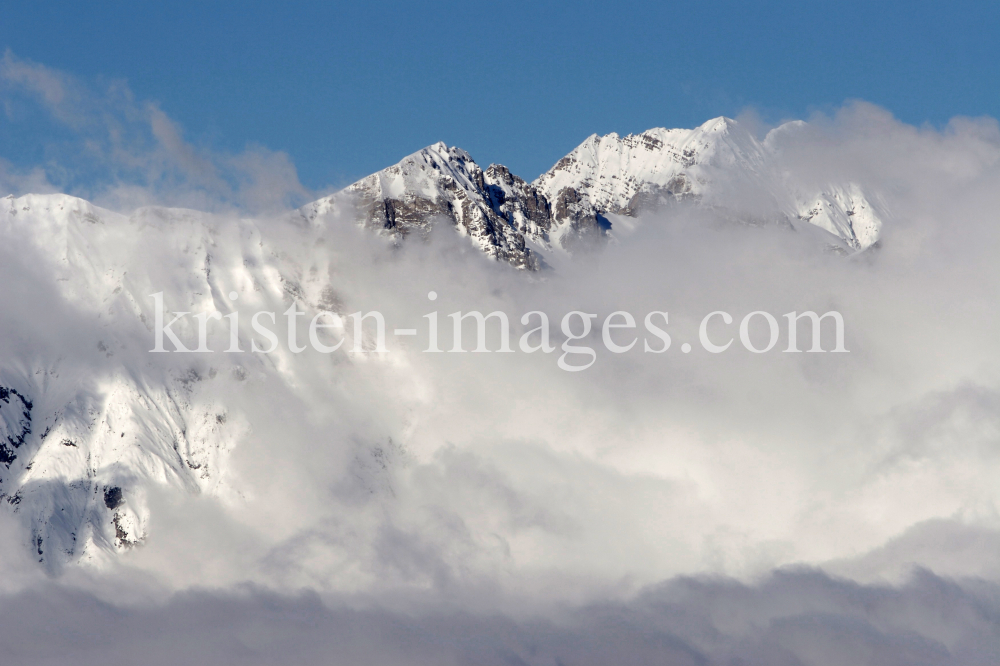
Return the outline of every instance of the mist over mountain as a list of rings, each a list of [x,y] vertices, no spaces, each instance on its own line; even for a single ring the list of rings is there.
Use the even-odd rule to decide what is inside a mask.
[[[829,644],[853,635],[852,663],[992,664],[1000,638],[997,488],[1000,387],[994,262],[1000,137],[995,121],[956,120],[944,131],[911,127],[868,105],[855,105],[833,118],[783,124],[759,136],[737,121],[720,117],[693,129],[652,129],[637,135],[593,135],[531,183],[498,164],[482,169],[466,151],[439,142],[312,204],[251,212],[229,207],[101,206],[67,194],[18,192],[0,200],[0,467],[5,597],[36,621],[5,619],[5,642],[35,634],[47,615],[89,637],[127,610],[131,629],[83,656],[97,663],[105,646],[122,664],[145,631],[197,636],[188,647],[155,652],[148,661],[211,653],[213,663],[270,663],[299,649],[307,662],[334,648],[294,619],[317,623],[363,663],[648,663],[656,654],[677,663],[839,663]],[[601,352],[587,372],[562,372],[553,353],[426,353],[426,315],[435,309],[450,337],[449,312],[508,312],[514,340],[527,330],[522,313],[563,314],[668,311],[672,346],[662,354]],[[752,312],[841,312],[850,354],[785,354],[786,331],[772,354],[753,354],[738,346],[715,356],[697,346],[699,322],[716,309],[732,313],[737,323],[712,335],[738,338],[739,319]],[[388,353],[344,323],[321,340],[343,346],[325,355],[308,344],[307,323],[323,310],[341,316],[378,310],[386,318]],[[201,313],[208,352],[153,353],[158,298],[180,342],[199,348]],[[222,647],[176,617],[215,617],[245,637]],[[103,201],[157,200],[157,190],[138,188]],[[252,321],[260,311],[279,342],[272,352]],[[287,339],[288,310],[302,313],[295,352]],[[394,336],[394,328],[419,329],[414,338]],[[366,654],[367,636],[386,648]],[[249,637],[264,623],[274,634]],[[599,324],[587,344],[600,345]]]

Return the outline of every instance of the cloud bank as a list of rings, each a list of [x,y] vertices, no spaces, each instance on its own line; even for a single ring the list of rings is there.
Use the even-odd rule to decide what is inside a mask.
[[[437,609],[411,615],[383,609],[353,609],[327,603],[310,593],[287,597],[250,589],[224,593],[184,592],[164,604],[143,604],[126,608],[84,593],[50,585],[12,597],[3,609],[0,642],[8,656],[22,664],[62,663],[69,659],[78,664],[169,664],[181,662],[228,664],[328,663],[341,664],[636,664],[720,665],[737,663],[758,666],[781,664],[924,665],[984,665],[996,663],[998,641],[998,596],[995,584],[957,584],[924,572],[902,587],[860,586],[806,571],[779,573],[753,587],[729,581],[679,579],[649,590],[627,604],[608,602],[566,610],[548,618]]]

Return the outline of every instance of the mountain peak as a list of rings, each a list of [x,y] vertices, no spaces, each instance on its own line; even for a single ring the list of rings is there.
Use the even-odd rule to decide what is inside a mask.
[[[726,132],[736,127],[739,127],[739,123],[735,120],[724,116],[719,116],[703,123],[698,129],[705,132]]]
[[[873,210],[860,194],[843,195],[836,184],[799,202],[797,194],[788,193],[771,175],[772,146],[762,144],[736,120],[720,115],[692,129],[652,128],[638,134],[592,134],[530,185],[495,163],[484,172],[466,151],[439,141],[405,157],[400,162],[360,180],[336,194],[302,208],[303,216],[312,221],[323,213],[355,207],[364,225],[398,239],[415,232],[426,233],[437,220],[452,223],[461,234],[468,236],[489,256],[505,260],[520,268],[536,268],[544,263],[539,253],[581,247],[609,235],[614,215],[634,216],[648,207],[684,200],[704,202],[721,211],[734,203],[727,200],[732,184],[767,200],[775,219],[805,219],[837,236],[850,247],[861,248],[874,241],[880,225],[874,212],[863,234],[851,230],[848,209]],[[740,219],[741,212],[734,210],[729,216]]]

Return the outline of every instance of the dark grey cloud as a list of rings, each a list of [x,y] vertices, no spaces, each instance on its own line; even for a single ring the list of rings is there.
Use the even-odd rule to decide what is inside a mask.
[[[23,665],[71,663],[89,665],[200,663],[217,665],[316,664],[466,664],[534,666],[632,664],[783,666],[988,666],[1000,658],[1000,588],[982,580],[946,580],[921,570],[902,586],[862,585],[804,569],[775,572],[754,585],[723,579],[681,578],[644,590],[634,598],[564,609],[547,615],[479,613],[436,607],[426,598],[423,609],[393,610],[371,606],[362,599],[323,599],[311,592],[288,596],[246,588],[226,592],[186,591],[161,602],[123,605],[98,595],[50,583],[6,598],[0,610],[0,646],[7,660]]]

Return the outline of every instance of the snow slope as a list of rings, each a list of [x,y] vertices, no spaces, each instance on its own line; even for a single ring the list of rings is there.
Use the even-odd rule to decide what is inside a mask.
[[[0,361],[0,492],[5,503],[24,520],[33,553],[54,570],[71,560],[94,560],[143,542],[148,524],[147,494],[154,485],[189,493],[225,493],[226,485],[225,457],[246,430],[239,414],[230,414],[214,394],[222,383],[242,383],[250,369],[235,366],[226,374],[204,363],[173,364],[149,352],[154,311],[150,294],[165,291],[169,310],[230,310],[231,300],[217,283],[238,280],[248,293],[281,297],[293,282],[277,270],[275,257],[266,257],[260,235],[253,222],[233,219],[222,221],[190,210],[145,208],[125,217],[67,195],[32,195],[0,199],[0,244],[17,252],[37,273],[35,283],[54,287],[32,303],[38,309],[29,322],[17,321]],[[174,330],[196,340],[195,322],[183,321]]]

